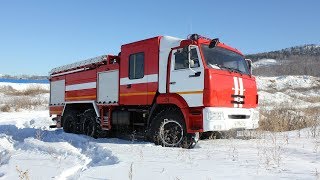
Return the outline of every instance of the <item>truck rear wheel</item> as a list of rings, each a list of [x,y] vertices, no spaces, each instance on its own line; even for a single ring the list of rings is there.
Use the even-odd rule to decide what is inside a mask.
[[[159,144],[165,147],[174,147],[193,148],[196,144],[198,140],[197,135],[198,134],[191,134],[186,132],[186,127],[184,121],[183,115],[177,110],[179,109],[176,109],[172,110],[167,110],[162,112],[155,117],[153,121],[151,126],[151,130],[153,134],[153,140],[155,144],[159,145]]]
[[[101,128],[95,112],[94,110],[88,110],[83,114],[83,118],[82,122],[83,122],[82,126],[82,130],[85,135],[90,136],[94,138],[98,138],[100,131]]]
[[[76,112],[72,111],[68,112],[63,118],[63,128],[64,132],[69,133],[75,133],[77,129],[76,117]]]

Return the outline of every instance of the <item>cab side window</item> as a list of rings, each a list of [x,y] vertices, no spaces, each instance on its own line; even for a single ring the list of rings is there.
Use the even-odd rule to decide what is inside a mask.
[[[144,53],[137,53],[135,54],[131,54],[129,57],[129,79],[139,79],[144,77]]]
[[[200,67],[199,58],[198,59],[197,49],[195,48],[191,48],[190,53],[189,51],[191,61],[189,63],[188,56],[188,52],[183,52],[183,50],[177,50],[174,54],[175,61],[174,68],[176,70],[189,68],[190,65],[190,68],[195,68]]]
[[[187,54],[181,51],[178,51],[174,53],[175,60],[174,69],[177,70],[181,69],[185,69],[189,67],[188,62],[188,58]]]

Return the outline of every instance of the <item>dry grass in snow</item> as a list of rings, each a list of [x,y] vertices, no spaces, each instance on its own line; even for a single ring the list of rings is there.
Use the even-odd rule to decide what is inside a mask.
[[[24,109],[25,110],[32,110],[40,107],[44,108],[48,103],[49,95],[49,90],[40,85],[37,85],[31,84],[27,86],[25,87],[27,88],[20,89],[16,89],[11,86],[12,85],[1,85],[0,88],[0,111],[4,112],[17,111]]]

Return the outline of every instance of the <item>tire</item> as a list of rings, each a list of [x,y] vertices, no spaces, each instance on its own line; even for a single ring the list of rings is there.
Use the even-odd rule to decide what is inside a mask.
[[[82,117],[82,131],[84,135],[90,136],[94,138],[98,138],[101,131],[101,128],[99,120],[96,115],[95,111],[90,109],[90,110],[85,111]]]
[[[77,116],[75,111],[71,111],[67,113],[63,118],[63,128],[64,132],[69,133],[76,133],[77,128],[76,125],[77,123],[76,122]]]
[[[153,135],[153,142],[157,145],[161,145],[165,147],[172,147],[193,148],[196,144],[198,141],[199,133],[195,133],[191,134],[186,132],[186,128],[183,116],[179,110],[177,109],[171,109],[173,110],[168,110],[160,112],[153,120],[151,125],[151,129],[150,130]]]

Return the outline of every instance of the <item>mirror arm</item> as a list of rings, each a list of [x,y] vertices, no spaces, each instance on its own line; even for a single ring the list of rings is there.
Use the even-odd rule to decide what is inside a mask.
[[[252,75],[252,60],[250,59],[245,59],[248,63],[247,62],[248,66],[248,67],[250,71],[250,75]]]
[[[190,67],[191,53],[191,46],[188,46],[188,57],[189,65],[188,63],[189,70],[193,71],[192,72],[196,73],[198,72],[194,70]]]

